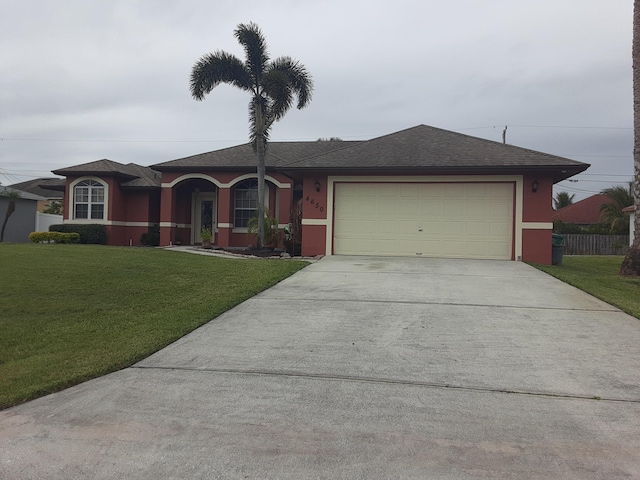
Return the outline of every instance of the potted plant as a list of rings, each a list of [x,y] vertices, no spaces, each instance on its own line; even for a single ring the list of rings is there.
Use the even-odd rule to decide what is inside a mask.
[[[212,248],[212,244],[213,234],[211,229],[209,228],[205,228],[201,230],[202,249],[203,248],[210,249]]]

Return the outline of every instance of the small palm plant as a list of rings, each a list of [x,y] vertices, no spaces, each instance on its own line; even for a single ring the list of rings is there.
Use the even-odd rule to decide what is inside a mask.
[[[624,208],[634,204],[633,187],[631,181],[628,186],[617,186],[605,189],[601,193],[610,197],[614,201],[611,203],[603,204],[600,209],[600,221],[605,224],[612,234],[624,235],[629,229],[629,215],[623,212]]]
[[[265,244],[277,244],[279,235],[278,222],[275,218],[270,216],[268,209],[265,208],[264,223],[264,232]],[[248,220],[247,229],[248,227],[248,233],[257,234],[259,230],[258,216],[257,214]]]
[[[205,228],[201,230],[201,234],[202,246],[204,248],[210,248],[212,247],[212,243],[213,235],[212,230],[209,228]]]

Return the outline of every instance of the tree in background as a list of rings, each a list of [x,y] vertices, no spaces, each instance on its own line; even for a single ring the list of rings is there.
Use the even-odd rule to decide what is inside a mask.
[[[634,177],[633,184],[635,212],[635,235],[634,244],[629,250],[622,263],[620,273],[621,275],[632,276],[640,276],[640,0],[634,0],[633,21],[632,57],[633,75],[633,105],[634,127]]]
[[[8,202],[4,220],[2,226],[0,230],[0,242],[2,242],[4,236],[5,230],[8,220],[15,210],[15,204],[17,199],[20,198],[20,192],[16,190],[7,190],[5,189],[0,195],[8,197]]]
[[[47,214],[62,215],[63,211],[62,201],[54,200],[49,203],[49,204],[43,211],[43,213]]]
[[[620,186],[613,187],[602,190],[601,194],[605,195],[612,199],[612,203],[602,204],[600,208],[600,217],[601,223],[607,226],[611,234],[624,235],[628,233],[629,227],[629,216],[621,210],[633,204],[632,182],[628,187]]]
[[[569,193],[562,191],[564,192],[558,192],[553,200],[554,210],[558,210],[567,206],[573,204],[573,200],[576,194],[569,195]]]
[[[257,157],[258,191],[258,247],[264,246],[264,231],[265,209],[264,200],[265,178],[265,157],[271,124],[282,118],[293,104],[293,96],[297,97],[297,108],[302,109],[310,102],[313,88],[312,78],[303,65],[289,57],[280,57],[271,61],[268,52],[265,38],[258,26],[253,23],[239,25],[233,34],[245,50],[246,59],[244,63],[234,55],[222,51],[218,51],[204,55],[192,68],[190,87],[193,98],[200,101],[220,83],[226,83],[251,93],[251,100],[249,105],[250,123],[250,139]]]

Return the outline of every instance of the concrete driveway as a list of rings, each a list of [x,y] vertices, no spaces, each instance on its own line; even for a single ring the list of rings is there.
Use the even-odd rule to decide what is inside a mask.
[[[640,321],[522,263],[419,258],[327,257],[230,311],[135,366],[0,413],[0,479],[199,479],[222,478],[298,479],[445,478],[530,478],[595,479],[640,478]]]

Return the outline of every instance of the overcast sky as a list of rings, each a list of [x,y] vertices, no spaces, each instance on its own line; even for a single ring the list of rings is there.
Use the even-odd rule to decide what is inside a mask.
[[[632,0],[598,0],[261,0],[0,0],[0,182],[5,185],[51,174],[51,170],[105,158],[120,162],[148,165],[248,142],[248,94],[226,85],[218,86],[202,103],[191,99],[188,80],[193,64],[205,53],[220,49],[245,58],[232,33],[239,23],[257,22],[267,39],[272,58],[288,55],[302,62],[313,76],[315,87],[312,103],[304,110],[292,110],[272,128],[272,140],[287,141],[337,137],[347,140],[364,140],[422,124],[498,141],[507,124],[507,143],[574,159],[593,165],[584,173],[557,186],[582,198],[609,186],[630,181],[633,171],[633,134],[631,68]]]

